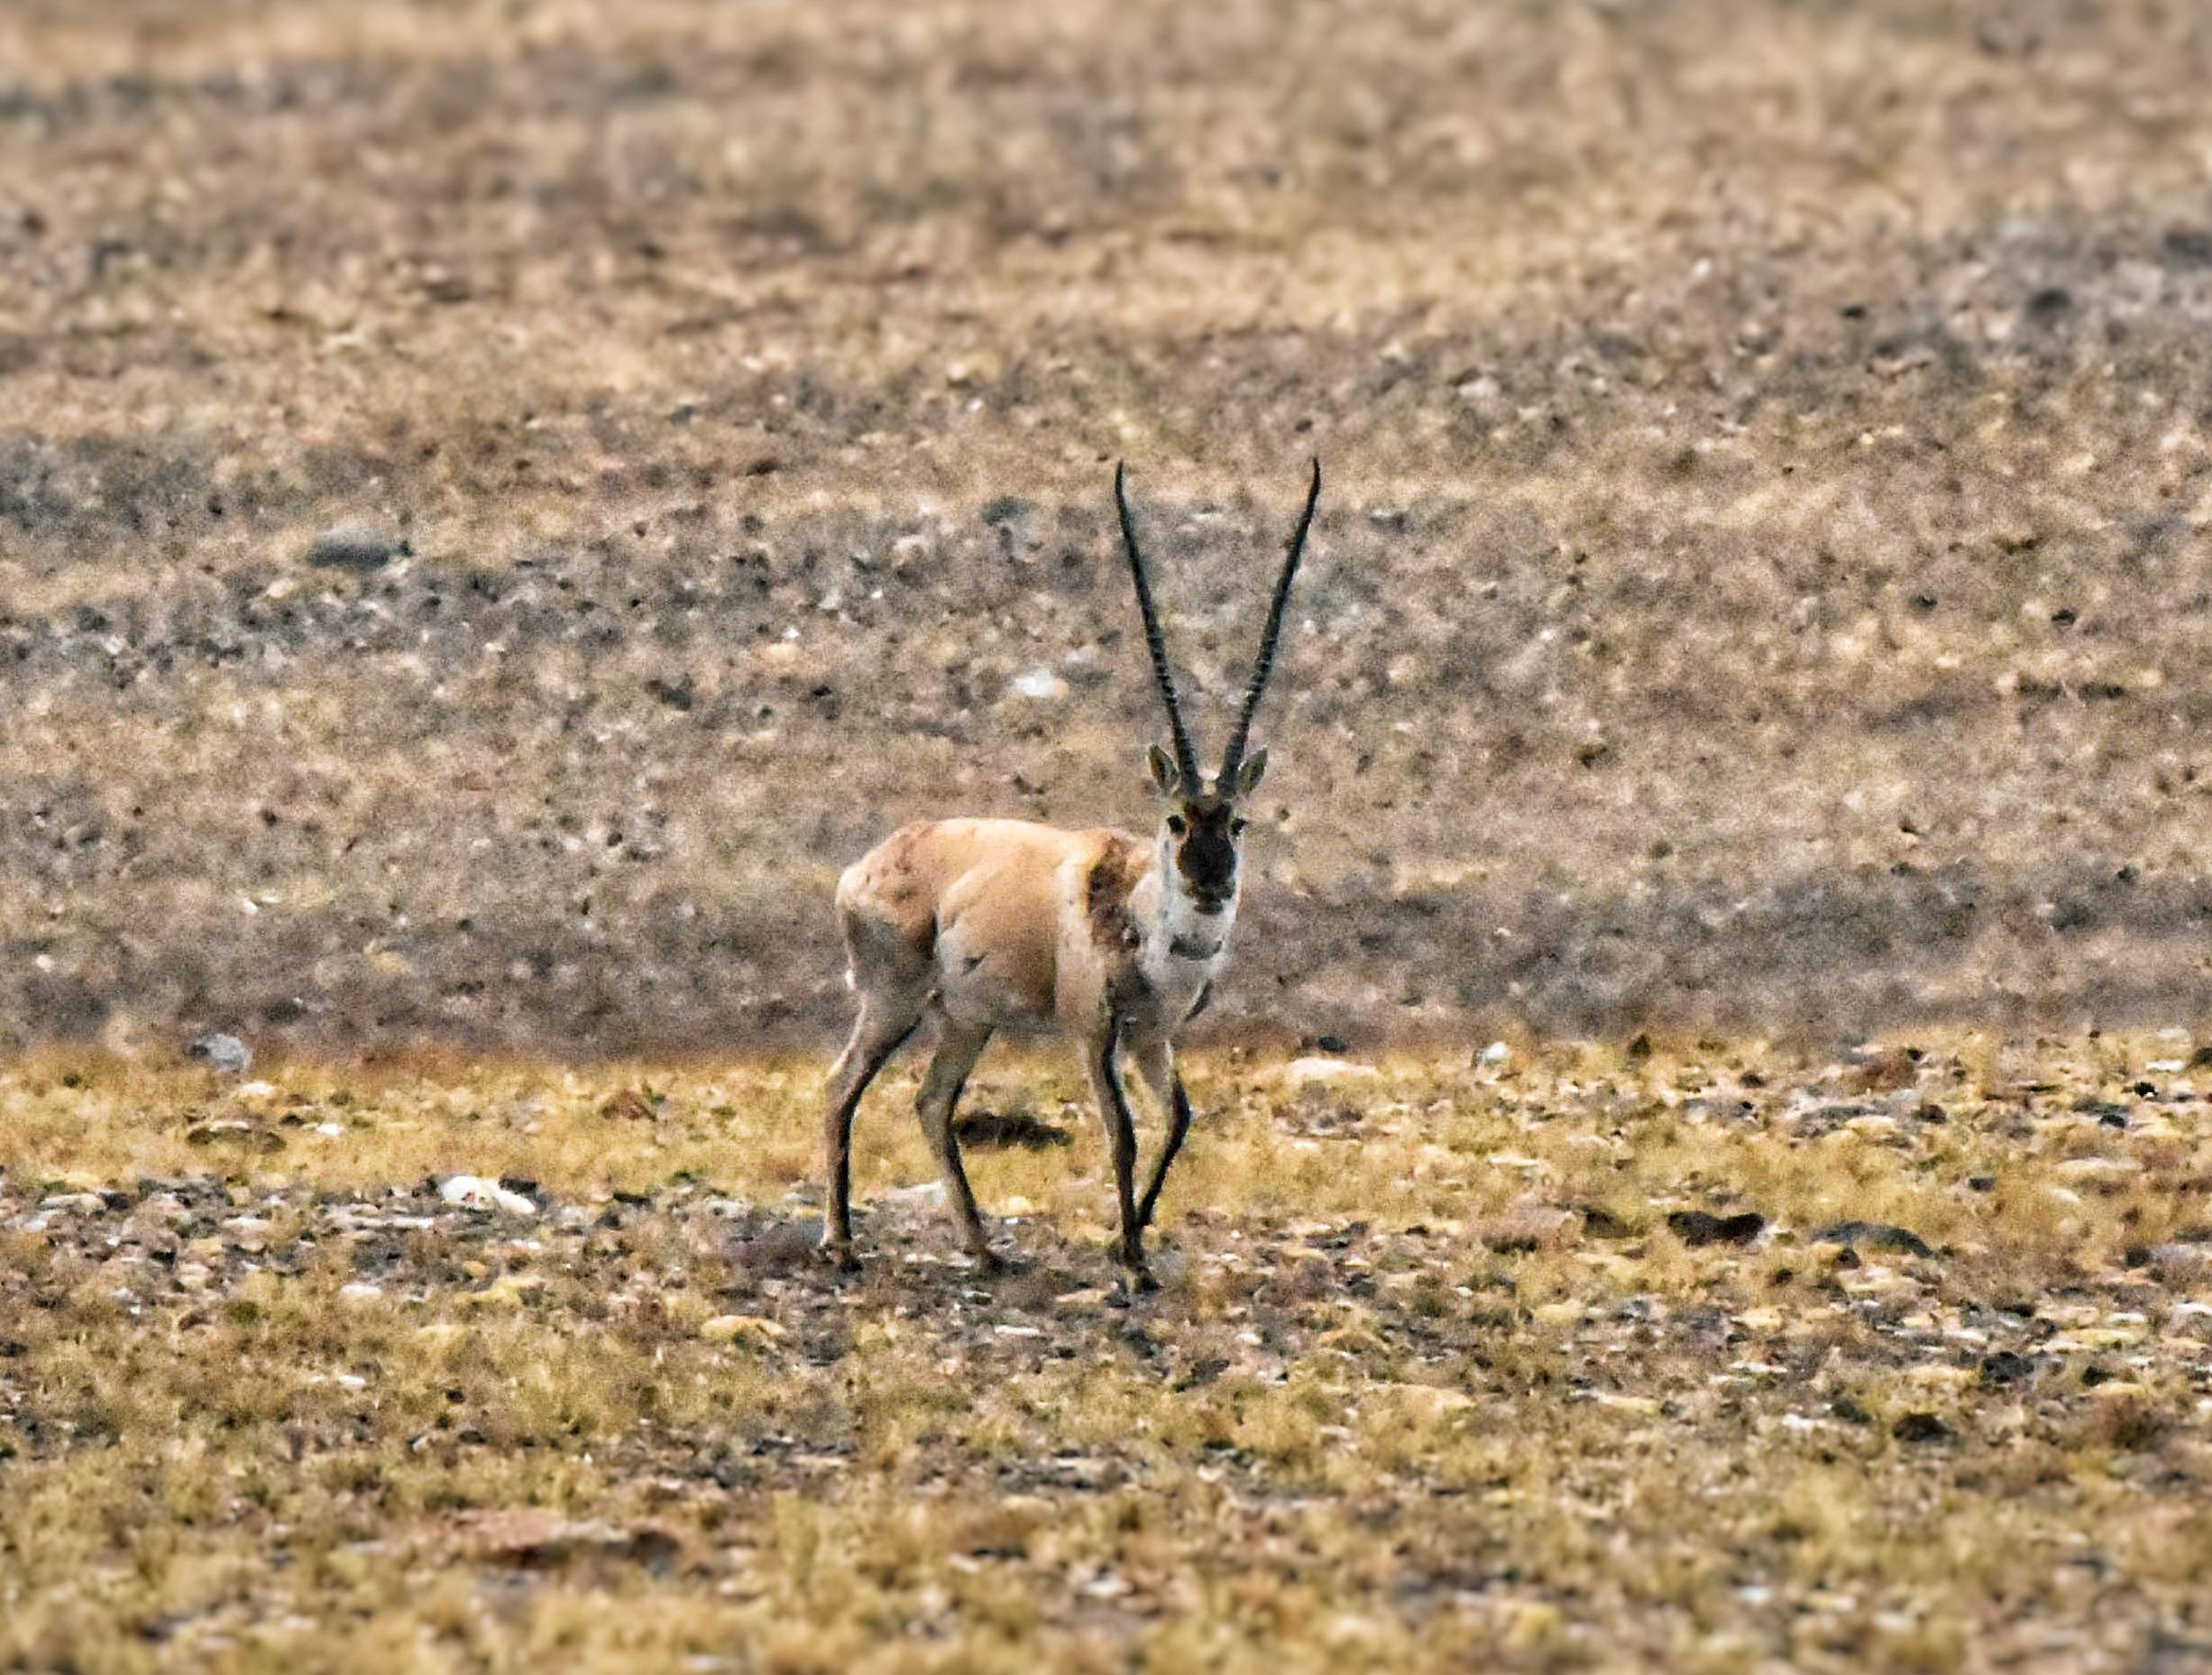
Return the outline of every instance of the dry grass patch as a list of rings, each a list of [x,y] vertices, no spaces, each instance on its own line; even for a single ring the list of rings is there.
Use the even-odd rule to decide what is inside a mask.
[[[731,1670],[1457,1668],[1473,1656],[1506,1667],[2059,1667],[2091,1645],[2130,1657],[2196,1640],[2212,1390],[2212,1165],[2186,1043],[2110,1038],[2042,1044],[1931,1038],[1830,1065],[1757,1046],[1536,1050],[1497,1065],[1410,1057],[1325,1084],[1234,1055],[1196,1067],[1203,1124],[1165,1207],[1162,1295],[1130,1311],[1110,1306],[1102,1149],[1062,1066],[987,1067],[976,1102],[1076,1130],[1067,1147],[976,1151],[975,1176],[1021,1266],[987,1284],[957,1250],[897,1085],[862,1117],[862,1276],[840,1284],[811,1256],[813,1065],[272,1071],[264,1083],[53,1059],[0,1076],[0,1657],[23,1668],[509,1667],[684,1661]],[[440,1189],[458,1173],[505,1177],[506,1210],[459,1208]],[[1758,1229],[1692,1242],[1690,1210]]]

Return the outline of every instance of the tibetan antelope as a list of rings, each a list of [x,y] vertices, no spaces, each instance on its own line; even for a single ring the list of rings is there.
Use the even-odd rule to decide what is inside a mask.
[[[909,1037],[924,1029],[934,1052],[920,1088],[917,1110],[969,1250],[987,1270],[999,1267],[965,1173],[952,1118],[963,1084],[993,1034],[1003,1027],[1061,1033],[1079,1044],[1110,1146],[1120,1214],[1119,1259],[1129,1291],[1152,1289],[1142,1238],[1193,1116],[1171,1045],[1176,1030],[1203,1008],[1224,962],[1237,906],[1245,804],[1263,775],[1266,750],[1245,751],[1250,726],[1266,688],[1290,595],[1321,489],[1318,461],[1272,597],[1253,673],[1218,771],[1205,777],[1182,714],[1119,465],[1114,482],[1120,526],[1155,681],[1166,710],[1173,754],[1152,743],[1147,760],[1164,807],[1152,842],[1110,828],[1071,831],[1019,820],[955,818],[905,825],[843,872],[835,897],[859,1014],[827,1087],[825,1255],[850,1268],[849,1143],[854,1113],[870,1081]],[[1119,1066],[1125,1049],[1168,1118],[1165,1137],[1141,1197],[1135,1190],[1136,1138]]]

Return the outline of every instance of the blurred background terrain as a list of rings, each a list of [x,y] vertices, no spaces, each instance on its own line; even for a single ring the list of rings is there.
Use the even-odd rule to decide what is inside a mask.
[[[2189,1023],[2212,1010],[2206,848],[2212,620],[2212,13],[2151,0],[1393,4],[746,5],[531,0],[14,0],[0,41],[0,1044],[93,1038],[125,1049],[210,1025],[304,1050],[422,1042],[585,1055],[827,1042],[846,1020],[829,896],[838,869],[904,819],[951,811],[1146,824],[1142,747],[1160,731],[1111,529],[1111,462],[1127,456],[1175,644],[1218,741],[1311,454],[1330,482],[1261,740],[1273,746],[1238,964],[1207,1027],[1283,1037],[1717,1027],[1834,1035],[1925,1020]]]

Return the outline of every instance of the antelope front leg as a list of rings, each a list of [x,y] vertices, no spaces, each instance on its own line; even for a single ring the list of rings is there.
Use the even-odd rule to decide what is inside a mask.
[[[1142,1049],[1137,1055],[1138,1068],[1160,1106],[1167,1112],[1169,1126],[1149,1182],[1138,1203],[1139,1230],[1150,1227],[1167,1174],[1187,1137],[1192,1121],[1192,1109],[1186,1089],[1175,1067],[1172,1045],[1163,1039]]]
[[[1143,1222],[1140,1219],[1134,1188],[1136,1142],[1134,1123],[1120,1077],[1118,1061],[1120,1029],[1118,1019],[1110,1019],[1103,1039],[1092,1052],[1092,1080],[1111,1147],[1121,1225],[1118,1254],[1127,1290],[1133,1293],[1158,1289],[1145,1263],[1142,1242]]]

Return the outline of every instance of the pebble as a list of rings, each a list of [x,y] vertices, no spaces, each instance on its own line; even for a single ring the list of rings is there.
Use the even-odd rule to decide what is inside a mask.
[[[772,1320],[757,1316],[728,1314],[709,1318],[699,1329],[700,1337],[710,1342],[749,1341],[765,1344],[779,1342],[788,1336],[787,1329]]]
[[[2212,1247],[2185,1242],[2171,1241],[2153,1246],[2148,1252],[2149,1263],[2162,1275],[2182,1276],[2212,1273]]]
[[[2066,1180],[2096,1183],[2114,1183],[2130,1179],[2141,1173],[2141,1164],[2132,1158],[2117,1157],[2081,1157],[2064,1161],[2057,1165],[2055,1173]]]
[[[196,1036],[186,1045],[184,1051],[187,1057],[204,1062],[215,1070],[226,1074],[243,1074],[252,1064],[252,1055],[247,1045],[236,1036],[220,1032],[211,1032]]]
[[[1821,1230],[1816,1236],[1817,1241],[1856,1248],[1860,1247],[1903,1252],[1919,1257],[1932,1257],[1936,1253],[1917,1234],[1898,1225],[1856,1220],[1841,1221]]]
[[[1893,1427],[1893,1434],[1900,1440],[1909,1442],[1932,1442],[1949,1440],[1955,1434],[1951,1428],[1935,1413],[1923,1411],[1906,1413]]]
[[[500,1211],[517,1215],[537,1215],[539,1208],[532,1200],[500,1185],[497,1180],[465,1174],[453,1177],[443,1183],[439,1190],[440,1198],[448,1204],[467,1209]]]
[[[946,1199],[946,1189],[941,1182],[928,1182],[885,1191],[879,1195],[882,1201],[912,1207],[930,1207],[942,1204]]]
[[[381,526],[366,522],[351,522],[327,529],[317,536],[307,557],[309,566],[365,573],[375,570],[408,550],[407,543]]]
[[[1326,1085],[1349,1081],[1372,1081],[1381,1080],[1381,1072],[1372,1066],[1318,1056],[1304,1056],[1291,1061],[1286,1065],[1283,1073],[1286,1081],[1293,1086]]]
[[[1765,1218],[1758,1212],[1747,1211],[1721,1217],[1706,1211],[1692,1210],[1670,1212],[1666,1223],[1687,1245],[1703,1246],[1716,1243],[1745,1244],[1757,1238],[1766,1226]]]

